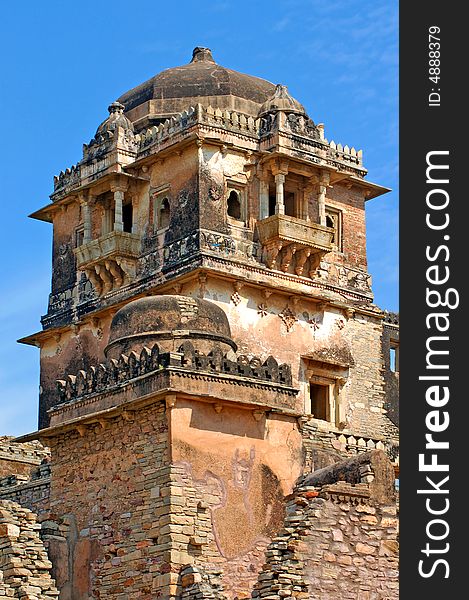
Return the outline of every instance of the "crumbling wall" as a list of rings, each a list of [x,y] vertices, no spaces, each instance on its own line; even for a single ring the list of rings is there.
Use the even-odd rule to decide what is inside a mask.
[[[39,521],[46,517],[49,510],[50,482],[51,466],[47,459],[42,464],[33,468],[28,475],[10,475],[0,479],[0,499],[11,500],[32,511],[38,516]]]
[[[43,543],[38,535],[41,528],[32,512],[16,503],[5,500],[0,500],[0,596],[25,600],[50,600],[58,597],[59,593],[50,574],[52,566]]]
[[[305,477],[287,501],[284,528],[267,548],[265,564],[251,598],[277,600],[286,597],[302,599],[313,598],[327,600],[392,600],[398,598],[398,554],[396,504],[393,486],[394,474],[391,464],[382,451],[372,451],[322,469]]]
[[[19,475],[29,477],[31,469],[39,465],[42,461],[50,456],[49,450],[37,441],[22,443],[15,442],[13,436],[0,436],[0,478],[12,475]]]

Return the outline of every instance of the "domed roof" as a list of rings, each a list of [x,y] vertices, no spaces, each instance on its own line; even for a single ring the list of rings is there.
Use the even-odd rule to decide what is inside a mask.
[[[95,136],[102,135],[109,131],[114,131],[118,125],[119,126],[126,130],[134,131],[132,122],[124,115],[124,105],[118,102],[113,102],[108,108],[109,116],[97,129]]]
[[[285,112],[306,115],[304,107],[290,95],[286,86],[279,84],[275,87],[273,95],[263,103],[259,112],[259,116],[269,112],[276,112],[280,110]]]
[[[193,57],[189,64],[165,70],[121,96],[117,101],[125,105],[126,112],[134,122],[149,114],[156,116],[180,112],[199,102],[205,105],[210,104],[215,108],[236,110],[257,116],[260,106],[275,93],[275,85],[266,80],[229,69],[217,64],[208,48],[196,47],[193,51]]]
[[[189,340],[194,343],[195,347],[205,351],[207,344],[211,349],[216,343],[221,343],[228,350],[237,347],[231,339],[230,326],[225,312],[218,306],[210,301],[183,296],[169,295],[161,295],[142,298],[132,301],[116,312],[111,323],[109,341],[104,353],[110,358],[116,358],[122,353],[140,349],[145,345],[152,346],[155,342],[159,342],[163,351],[177,351],[183,340]],[[202,340],[202,346],[197,344],[197,340]]]

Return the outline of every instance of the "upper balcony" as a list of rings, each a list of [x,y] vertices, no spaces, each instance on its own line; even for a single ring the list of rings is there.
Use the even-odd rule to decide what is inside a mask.
[[[74,251],[77,262],[77,268],[85,272],[99,295],[103,295],[128,283],[135,277],[137,260],[141,252],[141,239],[139,235],[122,231],[113,231],[77,247]]]
[[[270,269],[278,268],[286,273],[293,261],[293,270],[298,275],[302,275],[309,258],[309,275],[312,276],[324,254],[332,250],[332,241],[334,233],[334,229],[330,227],[283,214],[275,214],[257,222],[260,243],[263,248],[263,256],[265,262]]]

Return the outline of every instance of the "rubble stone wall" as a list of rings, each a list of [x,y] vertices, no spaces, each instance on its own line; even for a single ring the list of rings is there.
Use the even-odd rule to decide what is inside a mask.
[[[32,468],[38,465],[50,455],[49,450],[38,441],[23,443],[16,443],[13,436],[0,436],[0,478],[11,475],[20,475],[28,477]]]
[[[32,511],[37,515],[40,521],[48,515],[49,508],[50,488],[50,464],[45,464],[33,471],[34,478],[23,476],[10,476],[6,478],[0,479],[0,499],[11,500]]]
[[[43,543],[39,535],[41,527],[37,522],[35,516],[32,512],[16,503],[5,500],[0,500],[0,597],[15,598],[26,600],[50,600],[58,597],[59,593],[52,578],[50,573],[52,566]]]
[[[391,465],[382,452],[374,451],[323,470],[306,478],[288,499],[284,527],[267,549],[266,561],[251,598],[275,600],[286,597],[302,599],[315,598],[322,600],[393,600],[398,598],[398,554],[396,504],[392,487],[393,473]]]

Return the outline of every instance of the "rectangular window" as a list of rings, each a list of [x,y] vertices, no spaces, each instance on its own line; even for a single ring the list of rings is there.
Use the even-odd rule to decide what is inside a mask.
[[[299,216],[296,214],[295,193],[290,191],[286,191],[285,190],[284,195],[285,215],[295,217]]]
[[[275,215],[276,199],[275,192],[269,194],[269,216],[271,216]]]
[[[314,418],[326,421],[330,421],[330,386],[314,383],[310,383],[310,390],[311,412]]]
[[[396,344],[392,344],[390,347],[389,359],[390,365],[390,370],[393,372],[399,372],[399,348]]]
[[[128,203],[128,204],[123,205],[123,213],[122,211],[123,219],[123,231],[125,232],[132,233],[133,217],[133,208],[132,203]]]
[[[326,207],[326,226],[333,228],[334,230],[332,241],[333,246],[340,252],[342,251],[342,213],[340,210],[327,206]]]
[[[83,245],[84,239],[84,227],[82,226],[78,228],[77,228],[75,232],[75,247],[79,247],[79,246]]]

